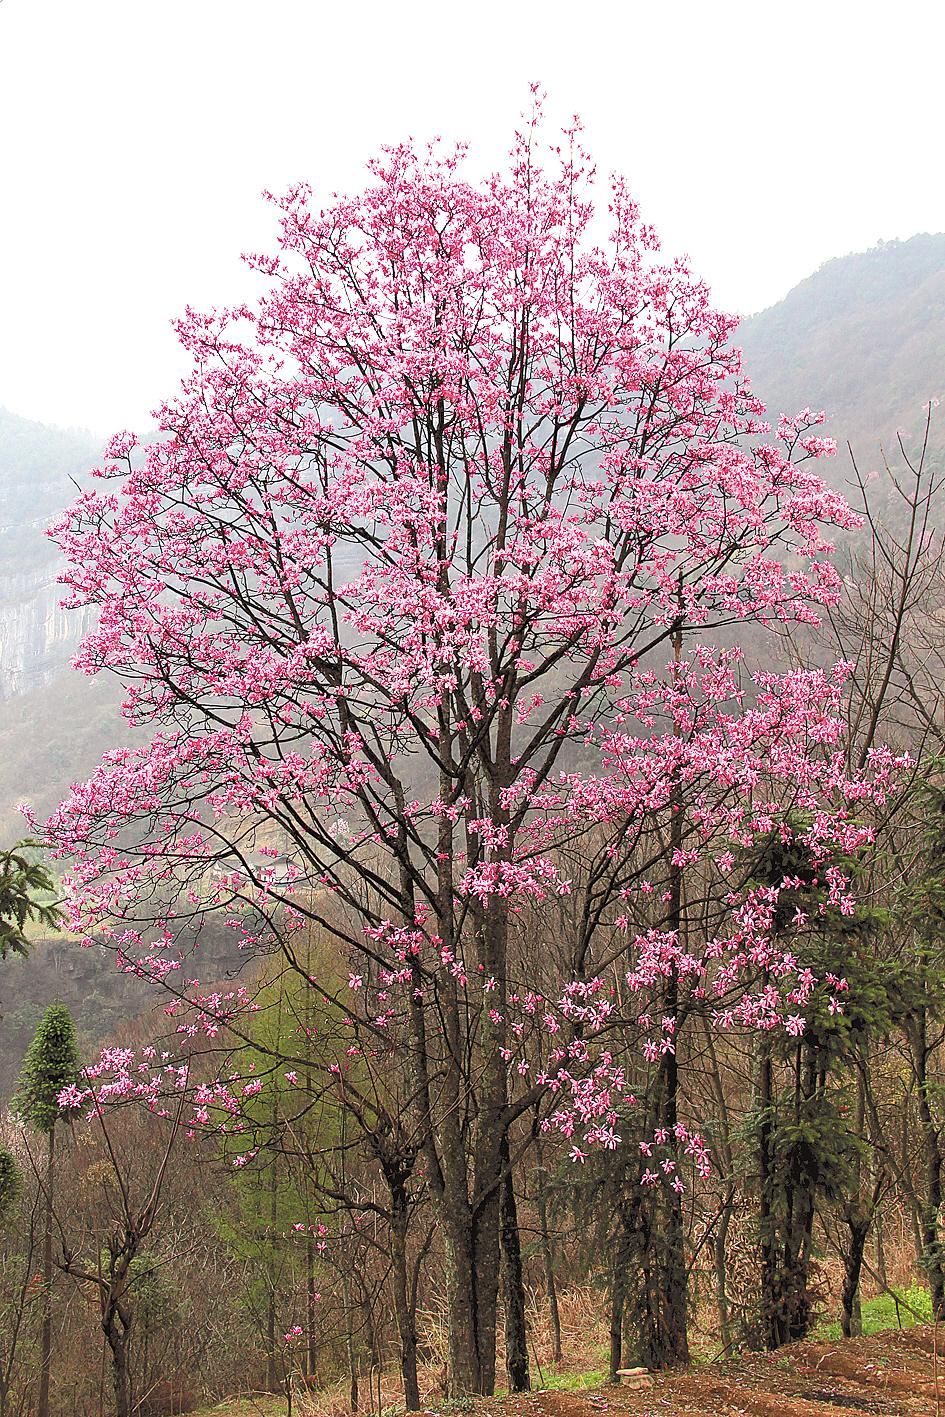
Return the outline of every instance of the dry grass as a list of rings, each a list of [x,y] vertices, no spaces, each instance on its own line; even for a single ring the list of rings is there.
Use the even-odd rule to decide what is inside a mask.
[[[428,1417],[454,1417],[461,1412],[476,1417],[591,1417],[604,1411],[612,1417],[654,1417],[654,1413],[687,1413],[694,1417],[858,1417],[929,1417],[941,1408],[942,1389],[937,1361],[939,1335],[932,1325],[841,1342],[804,1341],[774,1354],[749,1354],[735,1360],[653,1375],[644,1390],[593,1384],[591,1390],[548,1390],[518,1397],[450,1401],[433,1394],[423,1401]],[[346,1392],[339,1387],[293,1400],[293,1417],[351,1417]],[[244,1398],[208,1410],[200,1417],[286,1417],[286,1401]],[[576,1336],[588,1311],[581,1297],[568,1304],[568,1331]],[[381,1406],[397,1410],[396,1385],[384,1382],[381,1389]],[[377,1388],[370,1403],[365,1389],[360,1409],[363,1417],[378,1410]]]
[[[592,1382],[589,1390],[547,1390],[527,1396],[454,1402],[433,1396],[423,1402],[429,1417],[449,1417],[468,1412],[473,1417],[591,1417],[603,1411],[613,1417],[655,1417],[656,1412],[687,1413],[695,1417],[849,1417],[928,1417],[942,1408],[940,1374],[936,1376],[937,1334],[933,1326],[920,1326],[907,1332],[888,1332],[868,1338],[836,1342],[805,1341],[773,1354],[750,1354],[725,1363],[695,1365],[687,1369],[655,1374],[644,1391]],[[306,1417],[351,1417],[347,1404],[320,1393],[306,1409]],[[580,1296],[568,1306],[568,1333],[577,1335],[587,1311]],[[361,1408],[365,1417],[370,1410],[366,1403]]]
[[[596,1370],[606,1349],[607,1334],[600,1295],[589,1289],[577,1289],[559,1297],[563,1361],[555,1365],[550,1321],[544,1300],[531,1304],[528,1316],[529,1352],[534,1389],[581,1387],[585,1376],[593,1383],[603,1376]],[[439,1411],[446,1405],[447,1337],[441,1315],[426,1313],[419,1318],[423,1347],[430,1358],[419,1371],[422,1406]],[[350,1382],[346,1376],[312,1390],[301,1378],[292,1383],[292,1417],[351,1417]],[[382,1372],[365,1373],[359,1379],[359,1407],[362,1414],[403,1411],[402,1385],[395,1365]],[[288,1417],[288,1404],[285,1395],[245,1394],[193,1413],[190,1417]],[[500,1394],[503,1389],[505,1351],[501,1343],[497,1361]]]

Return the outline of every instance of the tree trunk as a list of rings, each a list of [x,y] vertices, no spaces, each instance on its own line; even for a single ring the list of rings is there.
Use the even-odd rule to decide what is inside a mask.
[[[880,1190],[878,1180],[873,1189],[871,1200],[864,1195],[864,1182],[862,1162],[858,1152],[855,1164],[856,1195],[846,1209],[846,1220],[850,1235],[849,1249],[844,1258],[844,1272],[841,1296],[841,1329],[844,1337],[861,1336],[861,1313],[859,1288],[867,1241],[871,1225],[876,1215]],[[866,1080],[869,1063],[868,1045],[864,1045],[857,1094],[857,1135],[861,1143],[866,1144]],[[871,1171],[875,1168],[876,1156],[873,1150]]]
[[[943,1169],[940,1134],[933,1115],[928,1064],[930,1051],[927,1040],[927,1021],[924,1011],[914,1029],[913,1053],[918,1087],[919,1116],[925,1163],[926,1181],[921,1220],[922,1260],[929,1282],[933,1316],[937,1323],[945,1318],[945,1256],[940,1235],[940,1210],[943,1198]]]
[[[648,1368],[663,1369],[689,1361],[686,1316],[686,1274],[684,1262],[680,1264],[682,1252],[682,1217],[676,1193],[661,1187],[662,1195],[637,1194],[632,1201],[634,1212],[633,1228],[640,1248],[640,1277],[637,1303],[638,1361]]]
[[[506,1044],[508,919],[506,902],[494,897],[488,902],[479,935],[480,960],[486,978],[493,977],[497,985],[488,1010],[474,1151],[473,1180],[474,1313],[480,1394],[493,1395],[495,1383],[496,1342],[501,1262],[501,1196],[504,1171],[503,1149],[507,1147],[508,1066],[501,1056]],[[505,812],[496,795],[490,803],[491,818],[501,825]],[[497,749],[497,759],[505,759],[509,750],[507,743]]]
[[[876,1276],[883,1291],[889,1287],[887,1271],[885,1244],[885,1224],[882,1208],[877,1213],[874,1228],[874,1265]]]
[[[623,1365],[623,1321],[626,1292],[625,1272],[619,1261],[614,1266],[611,1285],[609,1371],[609,1380],[613,1383],[619,1382],[618,1373]]]
[[[268,1286],[266,1331],[267,1343],[266,1374],[266,1390],[271,1393],[278,1391],[281,1385],[277,1371],[276,1346],[276,1298],[273,1277],[270,1273]]]
[[[727,1241],[732,1215],[732,1207],[734,1203],[734,1187],[730,1187],[720,1215],[713,1242],[713,1251],[716,1282],[716,1297],[719,1322],[720,1340],[725,1352],[732,1346],[731,1320],[728,1296],[726,1260]]]
[[[52,1329],[52,1250],[54,1202],[55,1125],[49,1128],[48,1138],[46,1187],[43,1247],[43,1304],[42,1309],[40,1367],[37,1404],[37,1417],[48,1417],[51,1364]]]
[[[349,1401],[352,1414],[357,1414],[359,1405],[359,1371],[355,1346],[350,1285],[346,1274],[343,1274],[342,1279],[346,1345],[349,1374]]]
[[[476,1395],[483,1392],[477,1326],[475,1282],[476,1262],[472,1218],[467,1214],[453,1214],[447,1202],[443,1208],[449,1341],[449,1388],[451,1397]]]
[[[508,1134],[503,1137],[501,1154],[504,1169],[501,1186],[500,1219],[503,1266],[503,1294],[505,1313],[506,1369],[510,1393],[518,1393],[530,1391],[523,1275],[520,1239]]]
[[[112,1358],[112,1378],[115,1406],[115,1417],[130,1417],[132,1405],[128,1356],[133,1320],[133,1311],[124,1308],[113,1289],[107,1298],[102,1311],[101,1324]]]
[[[317,1307],[315,1283],[316,1266],[315,1251],[315,1241],[309,1224],[306,1237],[306,1293],[307,1315],[307,1377],[314,1378],[317,1372],[317,1341],[316,1337],[317,1321]]]
[[[417,1364],[417,1336],[415,1318],[410,1302],[407,1260],[407,1207],[405,1194],[394,1194],[391,1227],[394,1303],[400,1342],[400,1359],[406,1411],[411,1412],[420,1411],[420,1401]]]
[[[484,1023],[483,1059],[478,1086],[478,1103],[471,1168],[463,1136],[455,1121],[460,1096],[469,1083],[457,1073],[447,1094],[458,1100],[444,1120],[439,1202],[447,1254],[447,1282],[450,1336],[450,1396],[493,1395],[495,1383],[496,1341],[500,1279],[500,1198],[503,1174],[502,1150],[507,1128],[507,1065],[501,1056],[505,1045],[507,924],[504,902],[491,902],[478,929],[479,958],[485,977],[495,980],[495,991],[486,995],[488,1019]],[[455,1037],[451,1044],[451,1070],[463,1053],[452,1002],[444,1012],[447,1031]]]
[[[917,1095],[920,1147],[923,1161],[924,1177],[923,1192],[915,1198],[911,1211],[919,1262],[926,1274],[931,1296],[933,1317],[937,1323],[945,1318],[945,1252],[940,1235],[940,1210],[943,1198],[943,1165],[940,1130],[933,1111],[933,1087],[929,1075],[929,1061],[932,1050],[928,1041],[928,1013],[923,1007],[908,1023],[905,1030],[910,1050]],[[904,1117],[903,1141],[906,1139],[906,1117],[907,1109],[903,1109]]]
[[[644,1268],[647,1296],[639,1321],[641,1358],[647,1367],[664,1368],[689,1362],[687,1298],[688,1278],[685,1253],[685,1233],[681,1194],[669,1184],[661,1186],[655,1225],[644,1221],[640,1232],[646,1239]],[[662,1005],[663,1020],[671,1020],[673,1048],[664,1054],[656,1084],[656,1123],[672,1138],[678,1122],[680,1021],[679,975],[674,965],[666,984]],[[672,790],[670,801],[669,844],[669,906],[666,925],[682,947],[686,936],[682,868],[676,864],[684,842],[684,806],[681,788],[677,785]],[[679,664],[682,652],[682,626],[678,620],[673,633],[674,660]]]
[[[644,1242],[643,1261],[645,1300],[639,1316],[640,1357],[647,1367],[660,1369],[689,1362],[685,1236],[681,1194],[670,1185],[663,1184],[651,1210],[648,1199],[639,1206],[639,1234]],[[673,1048],[663,1055],[655,1087],[654,1121],[672,1138],[678,1121],[680,1017],[679,980],[675,965],[667,980],[661,1006],[663,1018],[671,1021]],[[682,945],[685,934],[681,868],[674,864],[683,843],[683,807],[680,789],[674,788],[671,798],[669,895],[667,927]],[[674,652],[677,663],[681,653],[681,632],[674,633]]]
[[[778,1283],[772,1192],[774,1183],[773,1128],[773,1066],[769,1039],[763,1034],[759,1040],[759,1060],[756,1105],[759,1116],[758,1135],[759,1207],[759,1243],[761,1267],[761,1316],[764,1344],[770,1351],[781,1344],[781,1298]]]
[[[116,1417],[130,1417],[131,1405],[130,1400],[127,1343],[127,1334],[109,1339],[113,1357],[113,1382]]]
[[[438,1036],[443,1048],[442,1059],[432,1052],[421,1000],[426,981],[415,971],[411,998],[412,1058],[418,1119],[423,1134],[427,1173],[443,1235],[449,1343],[449,1394],[454,1397],[490,1394],[494,1380],[495,1313],[498,1294],[498,1143],[504,1128],[504,1080],[498,1111],[495,1098],[497,1025],[486,1024],[487,1056],[479,1091],[480,1109],[472,1168],[464,1122],[470,1080],[464,1074],[464,1025],[456,985],[448,974],[443,978],[438,998],[442,1028]],[[439,825],[437,929],[444,951],[454,946],[453,826],[445,813]],[[486,977],[497,981],[494,1009],[500,1016],[504,1008],[505,968],[491,966],[492,947],[488,939],[480,938],[480,960]],[[413,918],[412,885],[405,875],[403,882],[406,917]],[[441,791],[445,801],[453,787],[448,777],[441,774]],[[430,1083],[431,1072],[441,1073],[435,1095]],[[449,729],[443,717],[440,730],[445,744]],[[494,1290],[493,1303],[489,1304],[489,1288]],[[491,1152],[495,1159],[491,1167],[487,1163]],[[488,1253],[491,1241],[494,1263]]]
[[[870,1217],[859,1213],[849,1216],[847,1221],[850,1232],[850,1246],[845,1259],[841,1298],[841,1326],[844,1338],[859,1336],[860,1322],[858,1295],[866,1244],[870,1226]]]
[[[446,1269],[450,1351],[450,1396],[486,1396],[494,1393],[497,1322],[500,1272],[499,1199],[501,1185],[500,1152],[496,1144],[493,1156],[477,1165],[475,1189],[480,1198],[474,1212],[460,1193],[451,1207],[449,1193],[440,1202],[447,1264]]]
[[[269,1212],[266,1238],[267,1264],[266,1280],[268,1289],[267,1304],[267,1362],[266,1383],[269,1393],[282,1390],[282,1375],[279,1369],[278,1310],[279,1265],[276,1249],[276,1242],[278,1215],[278,1187],[279,1181],[275,1151],[273,1152],[269,1175]],[[274,1122],[278,1121],[278,1113],[274,1112]]]
[[[659,1261],[655,1299],[659,1302],[660,1323],[652,1335],[647,1366],[658,1369],[689,1363],[688,1332],[688,1277],[685,1256],[685,1232],[681,1195],[670,1187],[663,1187],[663,1203],[664,1225],[657,1241],[656,1251]]]
[[[553,1253],[549,1227],[546,1185],[547,1174],[544,1168],[540,1142],[536,1137],[536,1147],[538,1186],[536,1198],[536,1205],[539,1227],[539,1240],[544,1272],[546,1294],[552,1338],[552,1356],[555,1363],[560,1363],[562,1359],[561,1328]]]

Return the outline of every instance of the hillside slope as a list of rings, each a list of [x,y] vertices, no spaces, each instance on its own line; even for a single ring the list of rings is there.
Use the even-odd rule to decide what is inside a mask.
[[[117,691],[108,683],[93,684],[68,667],[89,620],[85,615],[60,609],[62,589],[57,583],[61,557],[46,535],[46,527],[70,503],[102,449],[88,434],[49,427],[0,410],[0,843],[7,843],[24,831],[15,803],[28,798],[42,813],[52,808],[75,778],[87,775],[105,747],[120,735]]]
[[[827,430],[842,445],[852,442],[855,452],[873,464],[880,442],[889,445],[900,430],[912,446],[925,427],[925,405],[945,395],[945,234],[915,236],[908,241],[884,243],[869,251],[832,260],[793,289],[780,303],[744,321],[737,335],[753,385],[774,412],[793,411],[808,405],[828,412]],[[933,416],[933,445],[940,449],[945,445],[945,406],[939,419]],[[844,458],[837,465],[845,476],[850,463]]]

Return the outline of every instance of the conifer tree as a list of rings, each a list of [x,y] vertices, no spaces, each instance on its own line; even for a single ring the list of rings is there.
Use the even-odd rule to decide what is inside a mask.
[[[15,1159],[10,1151],[4,1147],[0,1147],[0,1227],[3,1226],[13,1206],[19,1195],[21,1187],[21,1177]]]
[[[68,1009],[62,1003],[54,1003],[46,1010],[27,1051],[20,1077],[13,1110],[27,1125],[47,1137],[47,1157],[43,1259],[43,1288],[40,1367],[37,1406],[38,1417],[48,1417],[52,1338],[51,1280],[52,1276],[52,1238],[55,1190],[55,1128],[62,1115],[58,1099],[61,1092],[78,1080],[80,1067],[74,1023]]]
[[[60,919],[60,912],[57,905],[38,901],[37,895],[51,893],[54,888],[53,879],[44,867],[24,854],[25,849],[36,844],[29,841],[22,841],[10,849],[0,852],[0,959],[5,959],[9,953],[23,955],[27,952],[26,924],[35,921],[52,929],[56,928]]]

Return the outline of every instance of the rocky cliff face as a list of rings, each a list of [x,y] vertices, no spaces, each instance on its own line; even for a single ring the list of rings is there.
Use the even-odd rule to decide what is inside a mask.
[[[0,702],[41,687],[46,684],[68,665],[88,624],[88,615],[64,611],[59,604],[63,589],[57,582],[58,563],[52,561],[28,574],[0,574]]]
[[[62,511],[75,493],[75,481],[85,477],[99,449],[89,437],[32,423],[0,410],[0,703],[43,686],[67,666],[88,624],[88,617],[60,609],[61,589],[56,580],[60,567],[58,554],[45,535],[47,525]]]

